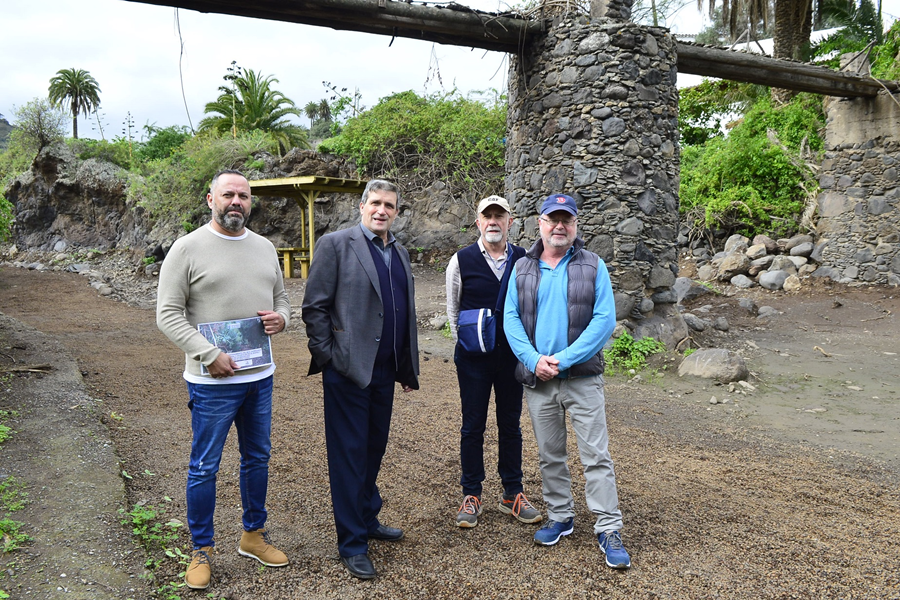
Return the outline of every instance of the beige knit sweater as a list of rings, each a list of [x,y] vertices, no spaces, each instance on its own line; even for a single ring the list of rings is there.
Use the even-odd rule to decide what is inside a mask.
[[[259,310],[274,310],[284,318],[286,327],[290,318],[290,302],[286,292],[276,250],[271,242],[247,229],[243,236],[234,238],[219,235],[208,224],[177,240],[168,252],[160,270],[157,305],[157,324],[160,330],[185,353],[185,377],[188,381],[208,383],[238,383],[235,379],[217,380],[201,375],[200,365],[210,365],[221,351],[197,331],[197,323],[221,321],[256,317]],[[252,380],[252,375],[270,371],[271,367],[240,370],[240,380]]]

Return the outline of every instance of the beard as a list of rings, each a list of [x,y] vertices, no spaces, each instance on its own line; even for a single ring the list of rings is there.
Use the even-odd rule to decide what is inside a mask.
[[[484,237],[485,241],[492,244],[501,242],[503,238],[503,232],[485,232]]]
[[[240,232],[246,221],[246,216],[241,207],[230,207],[225,211],[221,212],[217,211],[214,216],[215,221],[224,229],[231,232],[236,233]],[[240,212],[240,217],[229,213],[232,211]]]
[[[551,234],[544,240],[546,245],[551,246],[555,248],[562,248],[570,246],[574,240],[574,236],[570,237],[568,235],[564,236],[553,235]]]

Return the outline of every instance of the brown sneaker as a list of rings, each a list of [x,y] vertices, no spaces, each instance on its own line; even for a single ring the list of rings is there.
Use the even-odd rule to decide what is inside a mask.
[[[212,552],[213,546],[205,546],[193,551],[191,562],[185,573],[185,582],[188,588],[195,589],[205,589],[209,586],[211,578],[211,573],[209,556]]]
[[[277,567],[286,566],[289,561],[285,554],[271,545],[268,534],[265,529],[253,530],[255,531],[244,532],[241,539],[238,551],[240,555],[256,559],[264,565],[271,567]]]

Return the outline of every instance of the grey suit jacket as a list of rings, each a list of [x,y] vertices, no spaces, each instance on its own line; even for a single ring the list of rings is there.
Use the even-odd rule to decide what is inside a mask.
[[[369,243],[360,227],[356,226],[322,236],[317,242],[302,305],[302,319],[306,325],[311,360],[309,374],[319,373],[327,364],[362,388],[368,386],[371,381],[375,360],[383,325],[383,306],[378,276],[369,247]],[[418,356],[414,283],[407,251],[398,242],[395,246],[407,276],[408,290],[408,340],[398,340],[398,346],[403,348],[398,357],[397,382],[418,390],[419,361]]]

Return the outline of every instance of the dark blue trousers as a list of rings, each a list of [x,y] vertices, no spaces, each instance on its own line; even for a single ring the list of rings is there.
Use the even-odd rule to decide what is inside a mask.
[[[368,387],[362,389],[327,365],[323,371],[324,409],[325,431],[331,493],[340,556],[347,557],[368,553],[368,534],[379,527],[378,514],[382,506],[382,500],[376,482],[388,440],[395,383],[395,371],[392,363],[374,367],[372,381]]]
[[[520,426],[520,417],[522,408],[523,388],[515,379],[514,372],[517,360],[507,347],[499,347],[491,354],[472,354],[462,350],[458,344],[454,356],[460,389],[462,420],[460,434],[461,484],[464,495],[482,496],[482,483],[485,478],[484,453],[484,437],[492,387],[495,395],[496,418],[498,430],[498,471],[506,495],[514,495],[522,491],[522,436]]]

